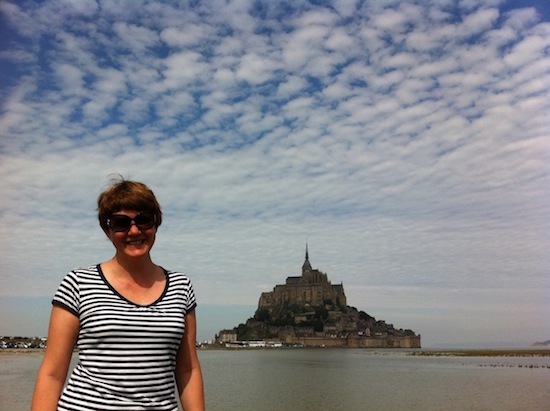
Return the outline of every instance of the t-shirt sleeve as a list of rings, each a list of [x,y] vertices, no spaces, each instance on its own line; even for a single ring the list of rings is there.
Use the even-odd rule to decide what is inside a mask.
[[[80,295],[77,275],[75,271],[71,271],[65,276],[53,297],[52,304],[58,306],[67,310],[79,318],[80,306]]]
[[[188,291],[186,309],[186,313],[188,313],[192,311],[196,308],[197,305],[193,286],[191,282],[189,281],[188,287]]]

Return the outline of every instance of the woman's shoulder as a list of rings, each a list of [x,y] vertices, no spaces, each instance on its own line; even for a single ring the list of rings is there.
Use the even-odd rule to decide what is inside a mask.
[[[96,278],[100,276],[100,271],[99,264],[95,264],[87,267],[81,267],[75,268],[70,271],[65,275],[65,279],[82,280],[88,278],[88,279],[92,278]]]
[[[179,283],[190,284],[191,282],[189,277],[184,273],[180,271],[172,270],[168,270],[164,268],[163,269],[170,283],[174,284],[175,283]]]
[[[99,266],[101,265],[99,264],[92,264],[94,265],[87,266],[83,266],[76,268],[75,268],[71,271],[77,272],[90,273],[99,272],[100,270]]]
[[[161,267],[162,269],[168,277],[173,278],[187,278],[187,275],[184,273],[180,271],[176,270],[165,269],[164,267]]]
[[[82,275],[86,276],[87,275],[96,275],[100,273],[99,263],[85,267],[81,267],[75,268],[68,273],[71,274],[78,275],[78,276]]]

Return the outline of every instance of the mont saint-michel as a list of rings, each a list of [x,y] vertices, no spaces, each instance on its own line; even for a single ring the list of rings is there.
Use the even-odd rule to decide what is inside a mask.
[[[309,259],[309,252],[306,244],[305,260],[302,267],[300,276],[288,276],[284,284],[275,285],[272,291],[263,292],[259,299],[258,307],[253,317],[231,330],[222,330],[215,338],[220,344],[262,340],[275,344],[307,346],[363,348],[421,348],[421,336],[410,329],[398,329],[382,320],[378,320],[364,312],[348,305],[343,284],[332,284],[327,275],[318,269],[313,269]]]

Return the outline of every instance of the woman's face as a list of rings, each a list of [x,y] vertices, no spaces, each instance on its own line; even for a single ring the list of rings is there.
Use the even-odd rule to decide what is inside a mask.
[[[118,255],[119,253],[128,257],[140,257],[148,255],[154,244],[156,236],[156,226],[153,216],[149,213],[132,210],[119,210],[111,216],[109,227],[107,228],[106,233],[116,249]]]

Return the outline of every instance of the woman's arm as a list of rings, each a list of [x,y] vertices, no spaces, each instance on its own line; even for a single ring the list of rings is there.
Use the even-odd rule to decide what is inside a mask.
[[[55,411],[65,382],[73,351],[75,345],[78,337],[79,327],[79,320],[75,315],[64,309],[55,305],[52,309],[49,326],[47,346],[44,358],[38,374],[32,401],[31,411]]]
[[[176,380],[179,394],[182,406],[185,411],[204,411],[205,407],[205,403],[202,374],[196,350],[196,322],[195,309],[186,315],[186,328],[177,354],[176,367]]]

